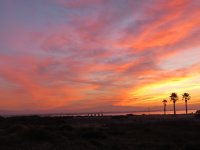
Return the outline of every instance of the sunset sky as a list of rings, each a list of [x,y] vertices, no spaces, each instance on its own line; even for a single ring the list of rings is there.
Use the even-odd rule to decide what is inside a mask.
[[[142,110],[149,108],[162,110],[162,100],[167,98],[169,109],[171,109],[171,103],[169,99],[170,92],[176,92],[179,96],[178,109],[185,108],[181,96],[185,92],[190,93],[192,98],[188,104],[190,109],[196,109],[200,108],[200,0],[0,0],[0,111],[43,112],[73,112],[96,111]]]

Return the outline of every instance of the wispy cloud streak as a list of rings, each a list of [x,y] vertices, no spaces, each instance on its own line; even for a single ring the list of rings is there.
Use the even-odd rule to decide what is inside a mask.
[[[0,5],[0,91],[0,104],[1,108],[12,109],[21,109],[28,108],[32,110],[47,110],[60,108],[72,111],[85,110],[99,107],[103,110],[105,106],[112,108],[119,106],[133,106],[139,109],[143,104],[156,105],[160,105],[160,99],[167,97],[171,91],[176,91],[180,93],[186,91],[194,95],[194,103],[196,103],[199,96],[198,92],[200,85],[196,84],[200,75],[199,67],[200,29],[200,2],[197,0],[170,1],[164,0],[160,1],[132,0],[75,0],[66,0],[22,1],[11,1],[1,0]]]

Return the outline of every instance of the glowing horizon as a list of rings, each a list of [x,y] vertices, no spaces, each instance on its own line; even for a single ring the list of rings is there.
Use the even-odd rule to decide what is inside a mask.
[[[162,99],[169,99],[170,92],[177,92],[180,98],[178,104],[181,108],[183,103],[181,96],[184,92],[189,92],[192,98],[189,104],[190,108],[196,108],[200,107],[199,101],[200,97],[200,18],[200,0],[176,0],[172,1],[164,0],[155,1],[149,0],[75,0],[34,0],[30,1],[18,0],[0,0],[0,7],[0,110],[33,111],[46,111],[50,112],[61,111],[112,110],[124,109],[125,110],[131,107],[137,110],[144,110],[145,107],[162,107]]]

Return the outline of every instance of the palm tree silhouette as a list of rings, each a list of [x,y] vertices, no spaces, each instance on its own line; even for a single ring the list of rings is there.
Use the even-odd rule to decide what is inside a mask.
[[[176,109],[175,106],[176,102],[178,99],[178,95],[175,93],[171,93],[170,97],[171,99],[171,101],[173,101],[174,115],[175,117],[176,113]]]
[[[186,100],[185,101],[186,115],[188,112],[187,104],[188,100],[190,100],[191,97],[189,93],[184,93],[182,96],[182,100]]]
[[[163,99],[165,100],[162,101],[164,105],[164,115],[166,115],[166,108],[167,100]]]

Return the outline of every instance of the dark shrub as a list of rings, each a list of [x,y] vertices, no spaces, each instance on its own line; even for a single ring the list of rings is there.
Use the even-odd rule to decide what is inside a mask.
[[[128,116],[121,115],[119,116],[112,116],[112,119],[126,119],[127,117]]]
[[[99,129],[100,130],[98,130],[94,128],[90,128],[86,129],[82,129],[81,132],[81,136],[82,138],[91,139],[102,139],[106,138],[106,136],[104,132]]]
[[[72,126],[68,125],[61,125],[59,128],[60,130],[73,131],[74,128]]]
[[[196,118],[199,119],[200,119],[200,110],[197,110],[195,114]]]
[[[199,150],[200,146],[200,143],[188,143],[190,144],[186,144],[185,149],[186,150]]]
[[[127,117],[132,117],[136,115],[133,114],[126,114]]]
[[[21,136],[26,140],[31,141],[42,141],[40,142],[45,141],[52,140],[54,137],[51,132],[51,131],[46,130],[39,127],[30,127],[30,128],[24,131]]]
[[[5,131],[6,131],[6,135],[7,134],[19,133],[22,132],[28,128],[28,127],[22,124],[15,124],[12,126],[7,127]]]
[[[0,121],[4,121],[6,119],[4,117],[0,116]]]

